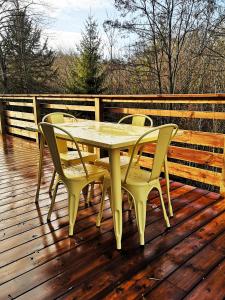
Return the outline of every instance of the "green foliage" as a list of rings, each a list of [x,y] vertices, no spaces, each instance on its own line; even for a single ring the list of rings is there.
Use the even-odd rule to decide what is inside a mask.
[[[50,80],[54,79],[56,73],[52,68],[54,60],[54,55],[53,51],[49,50],[47,44],[47,39],[43,44],[41,41],[41,31],[27,13],[26,9],[22,9],[17,6],[10,13],[6,30],[2,43],[2,47],[5,53],[7,65],[7,80],[8,78],[7,88],[8,92],[17,93],[30,93],[39,92],[37,93],[48,91],[48,84]]]
[[[97,94],[102,93],[103,89],[103,83],[105,75],[103,69],[103,65],[101,61],[101,52],[100,45],[101,47],[101,42],[97,28],[97,24],[93,17],[89,16],[86,22],[85,27],[85,32],[82,33],[82,39],[79,47],[78,48],[79,55],[74,58],[74,62],[70,68],[68,82],[68,88],[69,92],[75,93],[88,94]]]

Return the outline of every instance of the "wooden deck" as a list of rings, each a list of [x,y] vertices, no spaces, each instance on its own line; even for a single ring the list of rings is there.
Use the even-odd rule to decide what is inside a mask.
[[[224,299],[225,295],[225,201],[218,194],[176,182],[171,182],[171,195],[176,216],[171,221],[172,229],[166,232],[157,192],[150,193],[148,208],[146,231],[146,246],[142,249],[138,244],[138,237],[135,219],[133,215],[129,215],[125,201],[123,217],[123,230],[122,251],[116,251],[111,213],[107,202],[101,229],[95,228],[95,219],[99,208],[100,192],[96,185],[95,196],[90,207],[86,208],[81,198],[78,217],[75,227],[75,238],[68,238],[67,197],[65,189],[60,188],[51,224],[46,222],[46,218],[50,201],[47,191],[51,175],[52,166],[47,154],[45,160],[45,173],[38,207],[34,202],[38,154],[36,143],[8,136],[4,140],[0,139],[0,184],[0,299],[101,299],[149,299],[153,300],[202,299]],[[162,183],[165,192],[164,181]]]

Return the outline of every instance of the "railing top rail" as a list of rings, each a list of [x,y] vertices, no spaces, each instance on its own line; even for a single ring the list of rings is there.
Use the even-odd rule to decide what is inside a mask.
[[[107,95],[101,94],[0,94],[0,99],[9,98],[32,98],[34,97],[43,98],[90,98],[121,99],[182,99],[180,98],[186,99],[190,99],[194,98],[205,99],[225,98],[225,93],[217,94],[211,94],[207,93],[209,94],[143,94],[139,94],[135,95],[135,94],[130,95],[128,94],[121,95],[105,94]]]
[[[0,100],[11,100],[11,101],[15,100],[32,101],[34,98],[38,101],[74,101],[93,102],[98,99],[105,103],[142,103],[166,103],[171,104],[175,103],[180,104],[225,104],[225,93],[223,94],[164,94],[128,95],[111,95],[77,94],[0,94]]]

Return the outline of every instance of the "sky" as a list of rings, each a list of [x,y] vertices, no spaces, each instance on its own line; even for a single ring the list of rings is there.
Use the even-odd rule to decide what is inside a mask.
[[[106,18],[107,20],[107,14],[111,17],[116,16],[116,11],[113,5],[113,0],[46,0],[42,0],[43,4],[45,4],[45,13],[50,20],[44,29],[45,34],[48,36],[48,42],[49,46],[56,50],[62,50],[67,51],[76,49],[76,44],[78,44],[81,38],[81,32],[84,28],[84,23],[88,15],[91,13],[97,21],[99,26],[100,32],[103,23]],[[102,36],[104,42],[104,36]]]

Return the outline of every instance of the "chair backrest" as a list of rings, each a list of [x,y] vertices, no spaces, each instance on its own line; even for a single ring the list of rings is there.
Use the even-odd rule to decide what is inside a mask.
[[[69,132],[62,128],[56,125],[50,123],[44,122],[42,122],[38,124],[38,126],[39,130],[44,137],[48,145],[54,166],[57,173],[63,177],[65,177],[62,166],[60,158],[60,153],[58,149],[57,142],[58,139],[56,138],[55,129],[59,133],[64,133],[65,138],[66,138],[72,141],[75,145],[77,149],[80,158],[81,164],[82,164],[87,178],[88,176],[88,172],[86,167],[80,150],[77,142],[74,138]]]
[[[127,170],[125,178],[125,182],[126,182],[132,163],[133,158],[136,156],[136,149],[138,149],[142,143],[144,138],[153,133],[158,134],[154,156],[153,160],[152,169],[150,176],[149,181],[159,178],[165,158],[166,157],[171,140],[175,135],[179,127],[175,124],[166,124],[151,129],[138,138],[132,151],[132,152],[129,164]]]
[[[65,116],[70,118],[76,121],[77,123],[77,118],[74,116],[70,114],[63,112],[54,112],[46,115],[42,118],[42,122],[47,122],[53,124],[57,124],[64,123],[64,118]],[[56,139],[57,143],[58,149],[60,153],[67,153],[68,151],[67,143],[66,141],[61,139]]]
[[[141,127],[145,126],[146,121],[147,121],[151,124],[149,124],[150,129],[153,125],[153,121],[149,116],[142,114],[131,114],[133,115],[129,115],[125,116],[118,121],[118,124],[122,123],[126,120],[127,120],[131,119],[132,123],[130,123],[134,126],[141,126]],[[128,151],[128,156],[131,156],[133,148],[129,148]],[[137,155],[139,149],[137,146],[135,155]]]
[[[132,125],[135,126],[145,126],[146,121],[149,121],[150,125],[148,126],[151,127],[153,126],[153,121],[149,116],[142,114],[132,114],[134,115],[129,115],[125,116],[118,121],[118,123],[121,123],[128,119],[131,119],[132,121]]]

